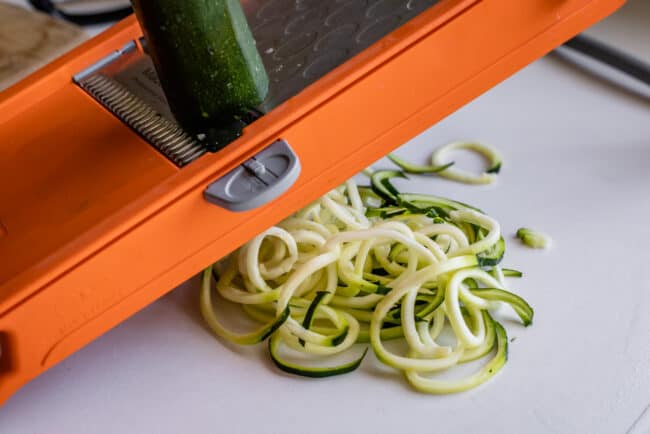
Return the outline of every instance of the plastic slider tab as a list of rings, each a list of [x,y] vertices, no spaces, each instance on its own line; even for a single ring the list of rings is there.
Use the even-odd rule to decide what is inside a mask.
[[[252,158],[248,160],[218,180],[209,185],[204,192],[204,197],[208,202],[232,211],[247,211],[261,206],[275,199],[287,190],[296,180],[300,173],[300,166],[299,159],[286,141],[282,140],[277,140]]]

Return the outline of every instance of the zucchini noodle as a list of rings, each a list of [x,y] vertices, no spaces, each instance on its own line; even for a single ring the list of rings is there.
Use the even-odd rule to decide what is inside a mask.
[[[405,172],[413,174],[434,174],[455,181],[468,184],[491,184],[495,182],[502,165],[502,157],[496,149],[488,145],[476,142],[457,141],[441,146],[432,153],[430,166],[421,166],[410,163],[392,154],[388,154],[388,158]],[[486,159],[488,165],[484,172],[476,174],[463,169],[457,168],[455,162],[447,162],[445,157],[450,151],[461,150],[473,151]]]
[[[460,141],[447,144],[434,151],[431,157],[432,164],[435,166],[444,166],[444,162],[446,154],[451,151],[460,149],[473,151],[483,156],[488,161],[488,168],[482,173],[477,175],[462,169],[458,169],[455,165],[445,170],[438,172],[438,175],[452,180],[464,183],[473,184],[490,184],[495,182],[502,165],[502,158],[496,149],[490,146],[476,142],[468,142]]]

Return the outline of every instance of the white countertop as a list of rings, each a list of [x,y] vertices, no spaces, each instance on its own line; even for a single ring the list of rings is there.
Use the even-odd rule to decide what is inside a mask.
[[[437,193],[475,204],[500,220],[509,245],[504,263],[525,272],[524,279],[512,283],[536,310],[534,325],[527,329],[510,322],[506,326],[512,339],[509,361],[503,371],[489,383],[470,392],[448,396],[427,396],[412,391],[398,374],[382,368],[370,353],[358,371],[338,378],[311,380],[282,375],[271,365],[262,346],[242,349],[223,346],[204,329],[198,310],[197,281],[188,282],[26,386],[0,409],[0,434],[99,433],[381,433],[431,432],[446,433],[650,433],[650,118],[650,95],[640,96],[616,88],[563,62],[555,55],[540,60],[399,149],[398,154],[423,163],[434,147],[457,138],[479,139],[497,145],[506,158],[498,186],[470,187],[431,178],[416,178],[412,190]],[[638,0],[617,16],[592,30],[650,60],[650,1]],[[556,242],[548,253],[526,249],[511,237],[519,226],[530,226],[548,232]]]

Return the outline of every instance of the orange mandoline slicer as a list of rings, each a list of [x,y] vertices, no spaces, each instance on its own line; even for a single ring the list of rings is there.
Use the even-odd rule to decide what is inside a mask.
[[[621,6],[624,0],[251,0],[242,2],[272,82],[269,97],[260,110],[265,113],[246,126],[238,139],[216,153],[208,152],[177,127],[167,107],[135,18],[130,17],[0,94],[0,403],[19,387],[265,229],[321,195],[518,70]]]

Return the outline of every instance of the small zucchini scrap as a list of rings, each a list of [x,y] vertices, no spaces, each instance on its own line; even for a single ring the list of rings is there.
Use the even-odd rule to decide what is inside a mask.
[[[552,242],[551,238],[547,235],[543,233],[527,228],[521,228],[517,230],[516,235],[526,246],[537,249],[544,249],[549,248]]]

